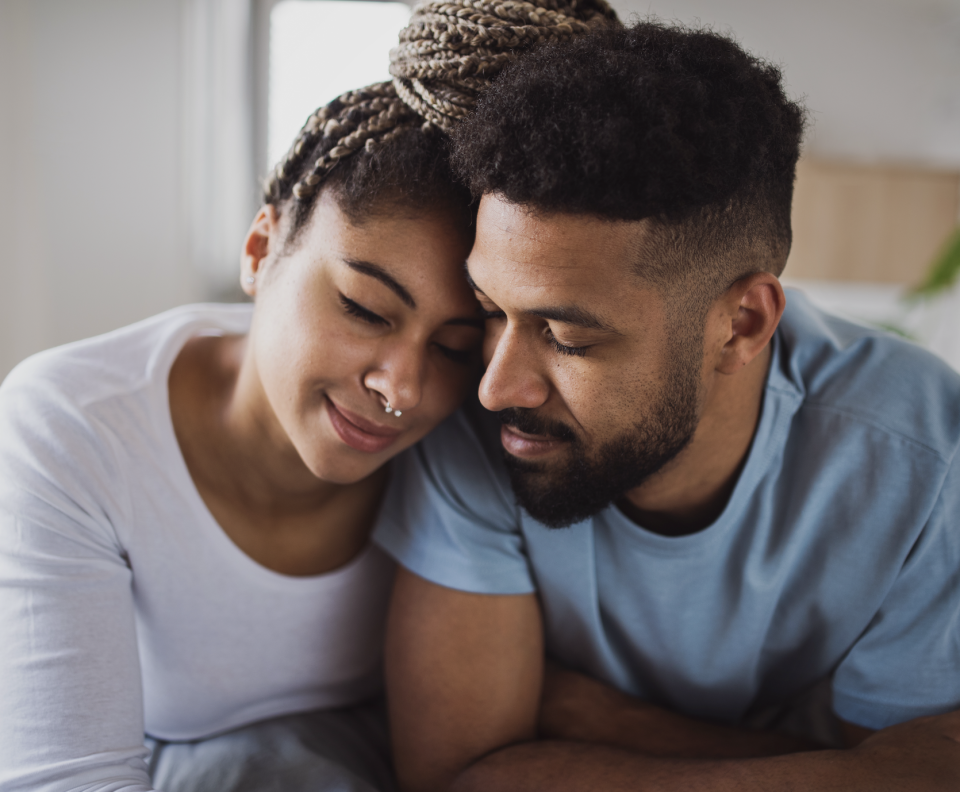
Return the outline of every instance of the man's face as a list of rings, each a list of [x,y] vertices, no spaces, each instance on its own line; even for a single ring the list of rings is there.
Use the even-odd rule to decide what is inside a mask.
[[[646,231],[644,222],[607,221],[580,215],[537,215],[489,194],[481,200],[476,242],[468,261],[469,274],[488,319],[484,353],[487,370],[480,386],[480,400],[488,410],[499,411],[503,422],[501,440],[519,503],[544,524],[559,527],[587,518],[648,479],[683,450],[695,431],[700,413],[703,349],[701,328],[687,327],[668,315],[663,294],[633,272]]]

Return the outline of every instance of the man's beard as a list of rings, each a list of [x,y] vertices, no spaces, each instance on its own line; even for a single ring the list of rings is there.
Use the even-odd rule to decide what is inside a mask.
[[[567,443],[569,456],[559,469],[552,471],[542,463],[520,459],[504,451],[504,458],[518,504],[538,521],[552,528],[566,527],[597,514],[630,490],[640,485],[678,455],[692,439],[699,419],[700,389],[699,376],[701,353],[686,347],[668,358],[673,360],[666,385],[653,399],[651,414],[620,437],[602,445],[594,455],[589,455],[583,443],[569,427],[561,422],[546,420],[527,408],[508,408],[499,413],[502,422],[524,433],[549,436]]]

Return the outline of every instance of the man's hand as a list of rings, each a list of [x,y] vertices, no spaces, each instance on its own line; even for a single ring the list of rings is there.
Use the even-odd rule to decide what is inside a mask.
[[[548,661],[545,672],[538,726],[539,737],[544,738],[603,744],[650,755],[695,758],[742,758],[768,756],[819,749],[823,746],[784,734],[739,728],[685,717],[628,695],[608,685]]]

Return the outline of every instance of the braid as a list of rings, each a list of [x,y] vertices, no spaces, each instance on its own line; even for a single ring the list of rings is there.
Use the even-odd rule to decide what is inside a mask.
[[[394,86],[387,81],[346,93],[316,111],[310,116],[286,155],[275,168],[264,184],[264,203],[279,203],[291,194],[298,200],[308,199],[331,170],[342,160],[362,148],[372,149],[378,136],[382,142],[401,129],[423,123],[397,96]],[[316,156],[311,169],[304,169],[304,160],[311,154]]]
[[[614,11],[602,0],[428,0],[415,7],[410,23],[400,34],[400,45],[391,52],[390,81],[347,92],[310,115],[290,149],[263,184],[263,202],[279,207],[285,202],[294,201],[293,236],[306,221],[319,188],[342,162],[352,162],[348,170],[381,168],[383,161],[378,155],[406,133],[428,136],[450,132],[458,122],[473,110],[479,95],[502,69],[524,51],[540,43],[564,40],[599,27],[618,24]],[[426,185],[418,186],[419,177],[407,168],[403,176],[417,189],[426,189]],[[432,144],[432,150],[440,152],[439,144]]]
[[[429,0],[417,6],[410,23],[400,34],[400,45],[391,52],[391,73],[398,96],[426,120],[447,132],[452,130],[456,122],[474,109],[478,95],[506,65],[516,59],[521,52],[542,43],[564,40],[598,27],[616,23],[616,15],[604,0],[535,0],[528,2],[513,0]]]

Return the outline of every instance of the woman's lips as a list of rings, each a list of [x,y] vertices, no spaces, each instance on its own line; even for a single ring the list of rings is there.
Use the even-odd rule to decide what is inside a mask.
[[[376,423],[336,405],[331,399],[327,396],[327,414],[336,433],[345,444],[356,450],[368,453],[377,453],[389,447],[403,431],[394,427],[389,427]]]
[[[564,441],[548,436],[527,434],[505,424],[501,426],[501,441],[504,448],[507,452],[516,457],[530,459],[544,456],[555,451],[564,445]]]

